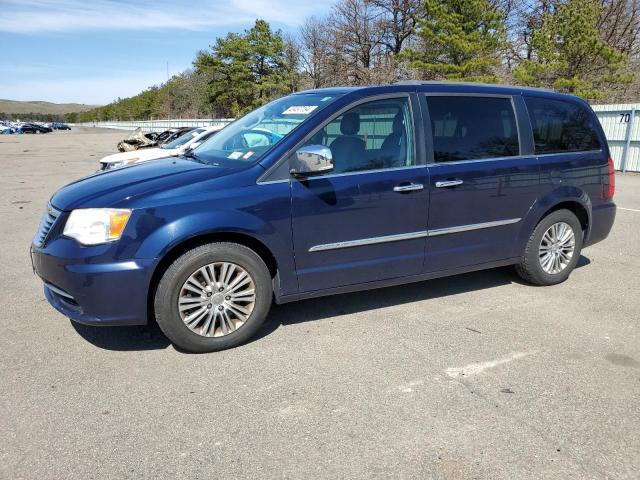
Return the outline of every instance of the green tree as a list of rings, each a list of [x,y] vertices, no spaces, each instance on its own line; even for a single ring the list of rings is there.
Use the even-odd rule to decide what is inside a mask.
[[[420,42],[420,49],[408,48],[400,54],[400,58],[408,61],[408,66],[418,70],[422,78],[430,80],[443,79],[485,82],[494,82],[498,80],[496,72],[500,64],[500,55],[506,46],[505,15],[493,0],[425,0],[417,18],[416,32]]]
[[[605,91],[613,85],[632,82],[633,78],[628,68],[629,62],[628,55],[607,44],[601,37],[601,33],[597,26],[601,15],[603,6],[601,0],[565,0],[559,2],[549,11],[543,15],[540,28],[532,33],[531,45],[532,57],[521,62],[514,70],[514,78],[527,85],[550,88],[581,96],[588,100],[595,100],[606,96]]]
[[[209,81],[209,100],[213,107],[216,115],[236,117],[247,111],[263,104],[275,97],[287,92],[293,72],[287,62],[285,44],[281,31],[273,32],[265,20],[257,20],[252,28],[242,34],[230,33],[226,37],[217,39],[210,52],[200,52],[194,63],[195,71],[207,77]]]

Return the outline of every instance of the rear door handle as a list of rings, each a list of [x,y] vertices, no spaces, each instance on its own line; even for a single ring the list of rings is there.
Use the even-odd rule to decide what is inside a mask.
[[[411,183],[409,184],[397,185],[392,189],[396,192],[405,192],[421,190],[424,188],[423,184],[419,184]]]
[[[457,186],[463,184],[463,180],[457,179],[452,179],[454,180],[437,181],[435,184],[436,188],[444,188]]]

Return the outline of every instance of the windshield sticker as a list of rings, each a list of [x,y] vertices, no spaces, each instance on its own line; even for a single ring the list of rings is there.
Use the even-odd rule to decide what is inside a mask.
[[[241,158],[244,160],[248,160],[254,153],[253,151],[249,151]]]
[[[308,115],[317,108],[317,105],[313,105],[307,106],[302,105],[300,106],[291,106],[281,113],[284,115]]]
[[[235,160],[239,158],[243,155],[243,152],[239,151],[240,152],[231,152],[228,156],[227,158]]]

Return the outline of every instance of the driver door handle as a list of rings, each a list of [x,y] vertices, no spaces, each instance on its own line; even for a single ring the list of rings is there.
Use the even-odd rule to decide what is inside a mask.
[[[421,184],[410,183],[408,184],[404,184],[395,186],[393,189],[396,192],[405,192],[421,190],[425,187]]]

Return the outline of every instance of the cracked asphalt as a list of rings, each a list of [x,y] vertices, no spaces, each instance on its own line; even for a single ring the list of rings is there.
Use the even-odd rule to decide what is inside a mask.
[[[113,151],[124,133],[110,130],[77,130],[44,135],[0,136],[0,257],[2,266],[0,308],[0,477],[5,479],[276,478],[565,479],[635,479],[640,477],[640,292],[640,175],[618,174],[616,202],[620,208],[613,231],[606,241],[584,250],[579,266],[566,283],[541,289],[521,283],[510,267],[398,287],[300,302],[274,308],[258,338],[239,348],[209,355],[190,355],[174,350],[156,327],[91,328],[74,325],[46,304],[39,279],[32,274],[27,250],[49,197],[59,186],[95,171],[99,158]]]

